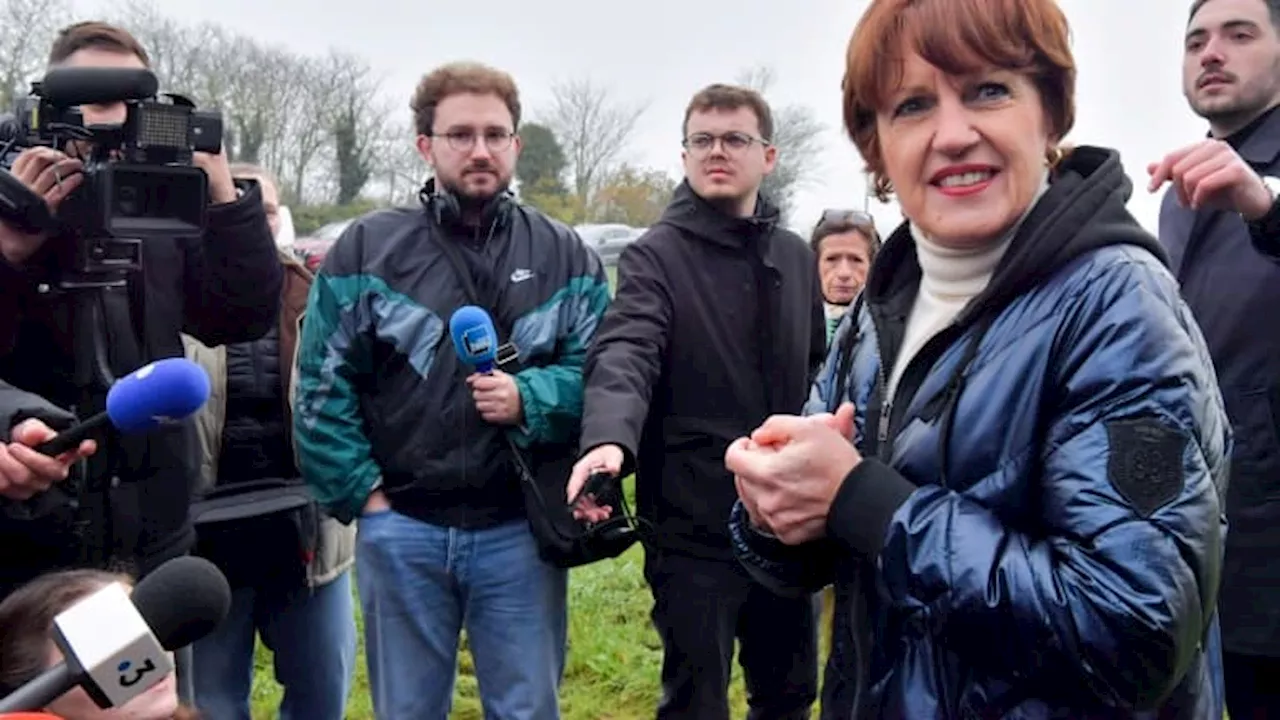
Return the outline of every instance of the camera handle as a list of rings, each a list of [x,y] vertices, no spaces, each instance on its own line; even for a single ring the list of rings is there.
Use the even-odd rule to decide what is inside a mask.
[[[109,293],[126,293],[129,273],[141,270],[141,240],[110,238],[77,238],[73,269],[62,272],[57,284],[58,289],[71,297],[75,363],[74,383],[86,396],[96,393],[105,393],[116,380],[110,366],[106,331],[106,307]]]
[[[25,233],[35,233],[46,232],[55,227],[56,223],[43,198],[30,189],[7,169],[0,167],[0,218]]]
[[[78,400],[74,409],[76,415],[83,419],[105,410],[105,395],[116,379],[111,368],[107,327],[107,310],[110,293],[127,293],[126,279],[123,274],[100,274],[70,273],[62,276],[56,283],[57,291],[65,295],[70,302],[73,364],[72,382],[77,391]],[[115,461],[115,449],[100,446],[98,456],[80,462],[80,472],[71,476],[74,480],[65,484],[74,499],[75,530],[81,539],[80,562],[93,567],[101,566],[110,559],[108,540],[110,523],[103,513],[102,503],[92,501],[91,494],[105,491],[105,487],[98,484],[111,474]]]
[[[116,380],[110,366],[104,308],[105,292],[124,291],[124,284],[121,280],[119,289],[108,286],[95,286],[66,288],[64,280],[64,291],[68,291],[72,302],[72,315],[71,320],[74,363],[73,382],[85,395],[105,393]]]

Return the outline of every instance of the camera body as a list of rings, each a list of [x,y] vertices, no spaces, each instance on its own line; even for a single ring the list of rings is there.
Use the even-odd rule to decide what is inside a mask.
[[[54,68],[40,81],[32,83],[31,94],[17,101],[12,120],[0,123],[0,217],[26,231],[73,235],[76,243],[66,274],[91,287],[109,275],[119,281],[123,273],[141,269],[141,244],[149,239],[197,236],[204,232],[208,199],[208,177],[193,161],[194,152],[220,153],[222,144],[222,116],[216,111],[198,111],[192,101],[178,94],[156,95],[157,80],[149,70],[130,68]],[[42,145],[77,154],[83,161],[83,177],[80,187],[63,201],[54,217],[41,198],[7,172],[21,149]],[[85,125],[79,106],[118,103],[125,104],[125,120],[117,125]]]

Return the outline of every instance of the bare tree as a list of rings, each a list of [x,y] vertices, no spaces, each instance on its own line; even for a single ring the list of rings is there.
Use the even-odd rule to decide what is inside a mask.
[[[298,61],[294,55],[282,49],[265,47],[244,37],[236,39],[236,50],[231,56],[239,58],[238,67],[232,68],[229,96],[223,100],[224,124],[231,128],[234,142],[227,142],[228,149],[237,160],[268,165],[267,158],[273,148],[278,148],[285,140],[286,118],[292,107],[296,105],[305,89],[292,81]],[[282,169],[279,162],[269,169],[278,174]]]
[[[265,45],[250,37],[212,23],[186,24],[164,14],[155,3],[147,0],[132,0],[113,18],[121,25],[129,28],[151,55],[152,65],[165,88],[189,96],[202,109],[219,109],[223,114],[224,148],[232,159],[264,164],[284,181],[281,146],[287,133],[286,118],[290,109],[305,89],[296,83],[295,76],[300,61],[289,52]]]
[[[327,184],[325,178],[314,175],[322,170],[315,163],[331,141],[331,112],[340,88],[340,79],[333,73],[338,64],[334,57],[298,58],[291,79],[302,91],[282,119],[283,141],[275,150],[282,170],[282,184],[287,179],[291,202],[302,203],[314,200],[322,191],[318,186]]]
[[[608,89],[587,79],[580,79],[555,84],[552,89],[552,105],[545,119],[564,149],[574,192],[584,206],[598,185],[615,167],[645,109],[645,104],[628,105],[612,98]]]
[[[417,151],[414,144],[415,132],[412,125],[388,122],[383,128],[377,139],[376,154],[376,171],[370,183],[376,187],[377,196],[387,204],[394,205],[412,203],[429,174],[429,169]]]
[[[331,120],[331,127],[334,155],[334,173],[336,177],[336,204],[345,206],[357,198],[377,168],[379,147],[390,112],[381,96],[382,80],[363,59],[352,55],[336,55],[332,58],[338,80]]]
[[[0,108],[7,112],[16,98],[29,92],[29,82],[38,77],[46,63],[49,46],[57,29],[71,13],[69,2],[65,0],[3,0],[0,10]]]
[[[388,200],[408,199],[421,184],[424,169],[412,146],[412,133],[387,125],[388,109],[379,78],[362,57],[334,51],[322,56],[303,56],[213,23],[191,24],[165,14],[157,0],[124,0],[112,9],[107,19],[129,29],[147,50],[162,90],[187,95],[202,109],[218,109],[223,114],[224,148],[233,159],[260,163],[279,177],[282,194],[291,203],[355,200],[370,183],[383,185]],[[26,92],[26,83],[41,73],[52,34],[72,15],[71,0],[0,0],[0,107],[12,103],[15,92]]]
[[[197,27],[184,24],[162,13],[156,3],[145,0],[130,0],[112,15],[112,21],[130,30],[150,56],[152,69],[165,89],[188,95],[204,90],[209,54],[212,49],[207,44],[215,28],[208,25]],[[216,99],[206,97],[191,97],[199,103],[207,104]]]
[[[798,104],[771,107],[774,123],[774,136],[772,140],[778,151],[778,157],[774,170],[763,182],[761,192],[780,209],[784,219],[788,219],[794,208],[796,194],[820,173],[820,161],[822,150],[822,139],[825,129],[811,108]],[[739,76],[738,82],[759,92],[767,98],[775,79],[771,69],[763,65],[743,71]]]

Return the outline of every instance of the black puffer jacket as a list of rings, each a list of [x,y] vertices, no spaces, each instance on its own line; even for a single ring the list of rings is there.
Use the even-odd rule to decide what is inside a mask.
[[[298,476],[292,454],[284,413],[283,382],[281,375],[279,332],[274,326],[264,337],[256,341],[227,346],[227,403],[221,450],[218,463],[218,484],[266,479],[292,479]]]

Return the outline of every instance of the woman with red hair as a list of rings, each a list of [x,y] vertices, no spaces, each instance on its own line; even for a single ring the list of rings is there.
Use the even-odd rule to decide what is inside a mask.
[[[737,555],[750,572],[779,592],[807,593],[834,581],[839,605],[823,700],[824,716],[891,720],[1079,718],[1201,720],[1222,716],[1211,669],[1225,525],[1222,506],[1231,436],[1209,355],[1160,247],[1124,208],[1132,188],[1115,150],[1061,144],[1073,124],[1075,72],[1065,16],[1052,0],[874,0],[849,42],[844,90],[845,125],[873,173],[879,195],[895,194],[907,220],[890,236],[872,266],[859,304],[840,325],[804,417],[777,416],[729,447],[725,463],[736,475],[740,498],[731,522]]]

